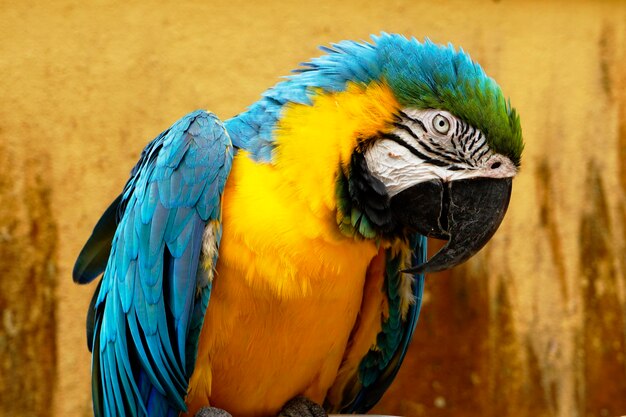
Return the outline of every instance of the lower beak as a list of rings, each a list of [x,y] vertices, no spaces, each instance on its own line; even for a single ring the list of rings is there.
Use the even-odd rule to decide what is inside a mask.
[[[444,182],[436,180],[418,184],[401,192],[391,199],[391,208],[395,216],[408,231],[431,237],[448,240],[445,246],[425,263],[403,271],[413,273],[436,272],[451,268],[464,262],[480,250],[491,238],[501,223],[508,207],[512,186],[512,178],[476,178]]]

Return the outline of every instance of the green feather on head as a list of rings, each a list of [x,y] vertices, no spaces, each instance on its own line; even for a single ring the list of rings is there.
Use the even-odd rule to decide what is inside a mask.
[[[414,39],[409,40],[400,35],[384,35],[375,39],[380,61],[384,63],[381,76],[392,89],[401,105],[422,109],[439,109],[448,111],[483,132],[491,148],[496,152],[508,156],[515,165],[519,166],[524,145],[519,117],[516,111],[505,98],[499,86],[492,78],[488,77],[480,66],[476,63],[462,50],[456,51],[452,44],[446,47],[437,45],[427,39],[423,44]]]

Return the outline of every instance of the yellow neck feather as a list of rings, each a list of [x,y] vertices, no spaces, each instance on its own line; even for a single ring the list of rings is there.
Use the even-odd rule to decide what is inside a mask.
[[[288,105],[276,130],[276,150],[272,164],[259,163],[252,160],[246,152],[238,152],[224,195],[224,234],[220,251],[220,261],[227,264],[245,276],[249,284],[260,289],[270,288],[274,294],[289,298],[308,294],[314,285],[331,286],[338,292],[344,291],[336,280],[363,279],[368,264],[378,251],[373,241],[356,240],[342,235],[337,226],[335,184],[339,167],[348,163],[359,138],[366,138],[389,128],[398,105],[387,87],[380,84],[371,84],[367,87],[352,85],[344,92],[318,95],[313,98],[313,105]]]
[[[292,183],[303,199],[307,200],[314,212],[336,209],[335,183],[338,167],[347,165],[359,139],[363,139],[374,135],[378,132],[388,130],[399,105],[388,87],[379,83],[372,83],[367,86],[350,84],[344,92],[315,95],[312,106],[296,104],[287,105],[277,126],[276,139],[275,165],[282,175],[284,181]]]

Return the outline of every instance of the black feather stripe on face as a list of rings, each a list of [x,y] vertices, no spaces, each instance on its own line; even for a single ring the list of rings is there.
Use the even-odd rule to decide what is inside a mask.
[[[363,226],[363,216],[365,220],[365,224],[370,225],[374,234],[379,237],[394,237],[399,235],[396,224],[393,218],[390,203],[390,198],[384,184],[370,173],[364,154],[368,145],[380,139],[379,136],[361,141],[352,154],[349,166],[346,170],[340,170],[337,186],[338,210],[342,213],[338,213],[338,220],[343,231],[347,224],[347,219],[351,219],[351,234],[359,234],[359,228]],[[358,219],[355,223],[354,212],[358,213]]]
[[[389,210],[389,197],[387,193],[386,188],[380,180],[372,176],[368,169],[363,153],[356,150],[352,155],[351,162],[349,183],[350,185],[350,193],[353,204],[362,211],[376,228],[384,229],[391,224],[391,213]]]

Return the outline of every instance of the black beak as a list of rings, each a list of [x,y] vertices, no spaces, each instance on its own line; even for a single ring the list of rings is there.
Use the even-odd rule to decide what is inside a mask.
[[[448,240],[445,246],[425,263],[403,271],[413,273],[438,272],[455,266],[467,260],[482,248],[493,235],[501,223],[506,212],[510,198],[512,186],[512,178],[493,179],[489,178],[478,178],[452,181],[446,183],[434,180],[416,185],[399,193],[391,199],[391,208],[396,218],[410,232],[417,232],[423,235]]]

